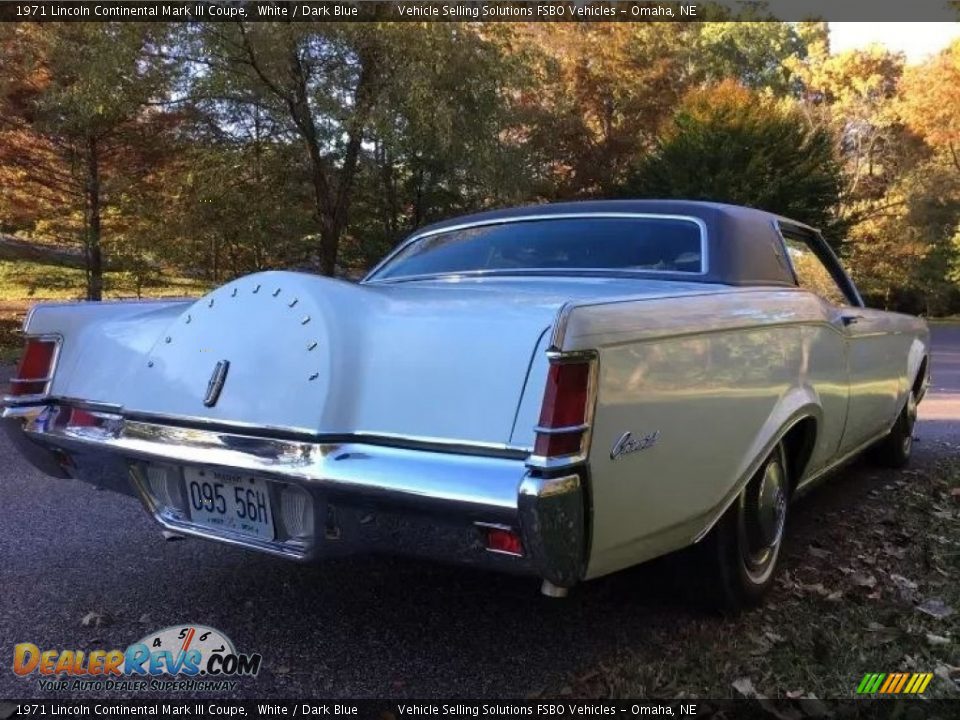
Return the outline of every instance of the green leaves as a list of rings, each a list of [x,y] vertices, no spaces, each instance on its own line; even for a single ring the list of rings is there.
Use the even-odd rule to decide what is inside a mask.
[[[844,253],[858,280],[876,302],[895,306],[918,297],[933,311],[960,302],[960,139],[957,134],[959,45],[922,65],[905,68],[903,57],[878,47],[831,55],[825,23],[711,22],[689,23],[77,23],[0,26],[0,91],[0,226],[80,244],[90,253],[101,231],[106,254],[143,277],[171,266],[215,280],[264,267],[292,266],[358,274],[413,229],[434,220],[493,206],[615,195],[713,199],[762,207],[819,226]]]
[[[840,167],[834,155],[832,137],[822,129],[811,129],[792,103],[772,100],[731,82],[693,92],[684,99],[653,152],[642,159],[621,191],[628,196],[700,199],[746,205],[781,214],[821,228],[833,228],[840,186]]]

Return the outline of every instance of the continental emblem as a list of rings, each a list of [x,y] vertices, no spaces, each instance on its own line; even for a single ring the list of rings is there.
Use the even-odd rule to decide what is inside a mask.
[[[228,360],[219,360],[215,366],[207,386],[206,394],[202,403],[208,407],[213,407],[217,402],[225,382],[230,363]]]
[[[611,450],[610,455],[611,460],[616,460],[625,455],[644,450],[649,448],[656,444],[660,435],[660,431],[656,430],[642,437],[635,438],[629,431],[621,435]]]

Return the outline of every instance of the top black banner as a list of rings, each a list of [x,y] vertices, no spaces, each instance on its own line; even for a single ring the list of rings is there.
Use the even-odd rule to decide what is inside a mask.
[[[874,0],[866,2],[827,0],[771,0],[764,2],[741,0],[716,0],[709,2],[622,0],[329,0],[302,2],[278,1],[231,2],[121,1],[105,2],[57,0],[0,0],[0,22],[113,22],[117,21],[252,22],[365,22],[388,21],[441,22],[519,21],[524,22],[663,22],[700,22],[714,20],[798,20],[911,22],[916,21],[960,21],[960,0]]]

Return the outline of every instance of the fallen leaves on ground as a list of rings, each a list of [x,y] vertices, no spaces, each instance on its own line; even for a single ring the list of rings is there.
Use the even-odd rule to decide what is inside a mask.
[[[82,627],[99,627],[108,625],[112,622],[108,615],[94,611],[90,611],[83,616],[80,622]]]
[[[916,610],[939,620],[953,615],[955,611],[952,607],[946,605],[944,601],[938,598],[931,598],[916,606]]]
[[[762,606],[733,617],[710,616],[688,599],[676,597],[664,604],[632,609],[636,616],[613,657],[572,673],[563,685],[543,689],[544,697],[564,693],[579,697],[673,697],[698,698],[751,697],[776,708],[775,718],[811,717],[824,706],[817,698],[852,698],[865,672],[935,672],[936,677],[925,692],[927,698],[960,698],[960,681],[955,638],[960,637],[960,559],[960,537],[956,527],[960,489],[960,459],[942,443],[925,445],[926,459],[907,473],[847,471],[797,505],[792,515],[783,560],[773,592]]]

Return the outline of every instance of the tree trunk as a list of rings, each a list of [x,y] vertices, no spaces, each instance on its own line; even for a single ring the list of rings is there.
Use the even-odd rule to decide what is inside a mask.
[[[333,277],[336,272],[336,268],[340,237],[343,229],[330,219],[325,217],[321,221],[320,244],[320,270],[322,274],[329,277]]]
[[[97,139],[92,137],[88,139],[87,156],[87,236],[86,240],[87,284],[87,300],[93,300],[98,301],[102,299],[103,285],[103,268],[101,246],[101,186],[99,170],[99,149]]]
[[[352,114],[346,121],[343,130],[346,140],[343,158],[338,168],[331,158],[324,155],[310,102],[309,73],[302,64],[300,53],[297,47],[290,47],[288,68],[290,85],[273,81],[261,65],[242,23],[238,23],[247,63],[271,92],[285,103],[291,118],[306,147],[310,161],[315,213],[320,229],[320,262],[322,274],[330,276],[335,274],[340,239],[347,226],[364,131],[369,120],[377,97],[378,78],[381,62],[380,52],[375,42],[361,41],[356,50],[359,68],[358,80],[353,92]]]
[[[320,270],[323,275],[331,276],[335,275],[340,239],[347,225],[362,144],[362,138],[376,98],[376,77],[379,61],[375,48],[363,48],[359,50],[361,67],[353,99],[353,113],[345,128],[347,140],[339,173],[331,172],[332,162],[322,154],[316,126],[308,100],[306,77],[294,54],[292,65],[296,85],[295,96],[288,101],[292,117],[307,147],[310,162],[316,214],[320,225]]]

